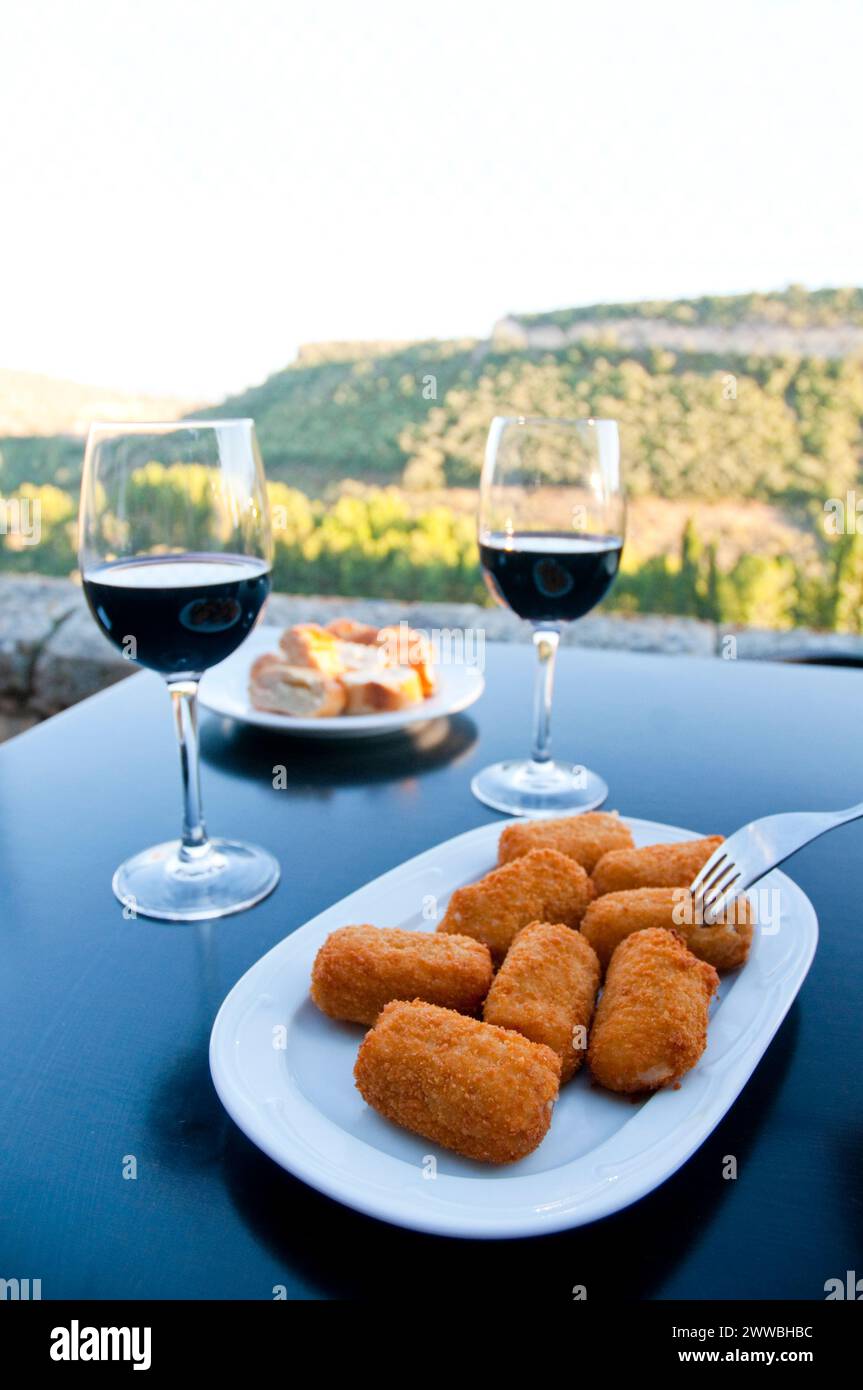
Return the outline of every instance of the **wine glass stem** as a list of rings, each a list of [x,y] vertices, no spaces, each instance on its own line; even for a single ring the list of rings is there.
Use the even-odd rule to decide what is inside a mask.
[[[551,717],[553,693],[555,662],[559,641],[559,630],[551,627],[541,627],[534,630],[533,639],[538,658],[534,692],[534,722],[533,743],[531,756],[534,764],[541,765],[547,764],[551,757]]]
[[[191,862],[200,861],[210,850],[202,813],[200,785],[197,703],[198,681],[169,682],[180,754],[184,804],[182,837],[179,857],[181,861]]]

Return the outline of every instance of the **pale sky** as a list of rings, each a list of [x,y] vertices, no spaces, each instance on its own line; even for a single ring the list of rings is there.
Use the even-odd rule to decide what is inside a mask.
[[[629,0],[130,0],[5,0],[0,11],[0,247],[4,272],[0,313],[0,364],[106,386],[217,398],[288,364],[300,342],[330,339],[483,336],[503,313],[636,298],[862,283],[863,7],[858,0]]]

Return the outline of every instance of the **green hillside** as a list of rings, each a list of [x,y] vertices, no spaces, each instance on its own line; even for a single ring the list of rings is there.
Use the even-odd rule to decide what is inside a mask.
[[[228,400],[209,411],[197,412],[203,417],[253,415],[269,476],[299,483],[315,491],[335,480],[347,477],[368,481],[399,481],[407,459],[401,439],[403,431],[424,421],[435,404],[455,388],[475,382],[482,349],[474,342],[430,342],[369,352],[361,345],[340,347],[333,357],[323,344],[315,355],[306,351],[296,363],[267,379],[263,384]]]
[[[853,628],[863,626],[863,537],[832,538],[824,531],[824,502],[863,488],[863,361],[859,356],[771,355],[751,350],[751,324],[768,318],[815,334],[863,323],[863,290],[790,290],[782,293],[589,308],[529,317],[531,322],[635,318],[725,326],[729,344],[720,352],[647,346],[636,349],[578,337],[554,350],[506,345],[498,335],[489,340],[390,344],[321,344],[303,350],[294,364],[199,416],[254,416],[280,522],[275,583],[297,591],[454,598],[481,597],[472,527],[475,488],[490,420],[496,413],[618,419],[628,488],[637,510],[664,507],[678,519],[674,528],[636,526],[611,603],[631,611],[666,611],[781,626],[796,623]],[[24,494],[43,507],[43,540],[29,548],[0,533],[0,568],[66,574],[74,565],[74,517],[83,441],[59,435],[0,439],[0,498]],[[739,504],[735,536],[709,530],[710,513],[722,501]],[[776,523],[769,537],[758,532],[763,511]],[[698,511],[699,525],[684,525]]]
[[[371,358],[292,366],[251,391],[227,401],[211,415],[253,414],[269,474],[317,493],[337,479],[402,482],[413,488],[465,485],[477,482],[488,424],[495,413],[615,417],[620,423],[630,493],[672,498],[753,498],[794,503],[834,495],[854,485],[859,474],[863,417],[863,369],[856,359],[820,360],[678,353],[655,349],[640,353],[579,344],[557,351],[493,351],[487,345],[463,346],[431,343]]]
[[[196,415],[253,415],[269,475],[321,496],[331,484],[346,478],[371,483],[406,483],[412,488],[474,484],[478,476],[488,421],[498,412],[565,416],[610,415],[621,423],[629,489],[634,495],[702,499],[733,497],[796,503],[821,499],[854,485],[858,479],[863,415],[863,369],[859,358],[775,357],[752,353],[671,351],[660,346],[636,350],[578,341],[554,350],[505,348],[485,340],[407,344],[340,344],[304,349],[297,361],[259,385]],[[665,314],[669,317],[742,326],[766,314],[799,316],[812,326],[826,322],[863,323],[863,289],[804,291],[792,288],[782,293],[575,309],[524,317],[519,322]],[[82,442],[64,435],[35,436],[0,440],[0,490],[7,493],[25,482],[78,486]]]
[[[863,289],[854,287],[809,291],[800,286],[789,286],[785,291],[755,292],[732,296],[703,296],[692,299],[641,301],[621,304],[600,304],[516,316],[521,323],[531,326],[550,324],[565,328],[581,322],[609,319],[634,319],[657,318],[680,324],[731,327],[747,324],[766,323],[801,328],[863,325]]]
[[[92,420],[173,420],[193,408],[195,402],[188,398],[152,395],[83,384],[32,372],[16,371],[0,367],[0,436],[40,436],[62,434],[83,435]]]
[[[632,495],[698,499],[755,498],[792,504],[843,494],[859,480],[863,415],[863,369],[856,359],[823,360],[697,355],[655,349],[642,353],[576,344],[558,352],[498,352],[432,342],[376,357],[293,366],[201,415],[253,415],[269,475],[319,496],[332,484],[346,478],[369,483],[405,483],[413,489],[474,484],[478,478],[488,424],[495,413],[614,417],[620,422],[628,486]],[[83,442],[66,436],[0,439],[0,489],[6,496],[24,483],[52,483],[74,490],[79,484]]]

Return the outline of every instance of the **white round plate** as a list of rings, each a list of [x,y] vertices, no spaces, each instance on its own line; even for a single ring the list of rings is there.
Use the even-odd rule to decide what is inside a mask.
[[[205,673],[200,685],[199,698],[201,705],[214,713],[245,723],[280,731],[289,735],[313,736],[323,738],[351,738],[384,735],[451,715],[470,707],[480,696],[485,688],[481,670],[471,665],[447,664],[435,668],[438,686],[434,695],[420,704],[398,711],[377,714],[323,718],[299,718],[257,710],[251,704],[248,692],[249,671],[255,659],[266,652],[278,652],[279,628],[265,625],[257,628],[233,655]]]
[[[365,886],[284,939],[243,976],[224,1001],[213,1026],[210,1045],[210,1070],[222,1103],[245,1134],[276,1162],[318,1190],[362,1212],[411,1229],[452,1236],[493,1238],[540,1235],[585,1224],[628,1206],[667,1179],[707,1137],[739,1094],[786,1014],[810,966],[817,940],[817,920],[809,899],[789,878],[775,870],[758,885],[759,904],[782,907],[775,932],[763,911],[746,967],[724,978],[712,1010],[707,1050],[677,1090],[665,1090],[638,1104],[592,1087],[584,1069],[563,1087],[547,1137],[530,1157],[499,1168],[460,1158],[384,1120],[363,1102],[351,1074],[364,1028],[326,1019],[311,1002],[308,991],[313,958],[329,932],[358,921],[428,931],[423,909],[434,899],[440,915],[452,890],[494,868],[501,821],[466,833],[422,854]],[[695,833],[663,824],[626,818],[638,845],[694,838]]]

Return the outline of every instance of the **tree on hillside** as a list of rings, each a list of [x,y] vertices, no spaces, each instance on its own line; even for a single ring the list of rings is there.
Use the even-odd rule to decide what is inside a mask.
[[[685,525],[681,539],[681,558],[679,576],[680,605],[678,611],[690,616],[700,616],[702,580],[703,546],[698,536],[694,519],[690,516]]]
[[[721,577],[719,586],[722,620],[743,626],[778,629],[794,626],[797,595],[795,566],[789,559],[749,554],[743,556],[729,572]]]
[[[835,605],[833,616],[833,625],[836,630],[858,634],[863,632],[863,534],[855,530],[840,542],[836,570]]]

